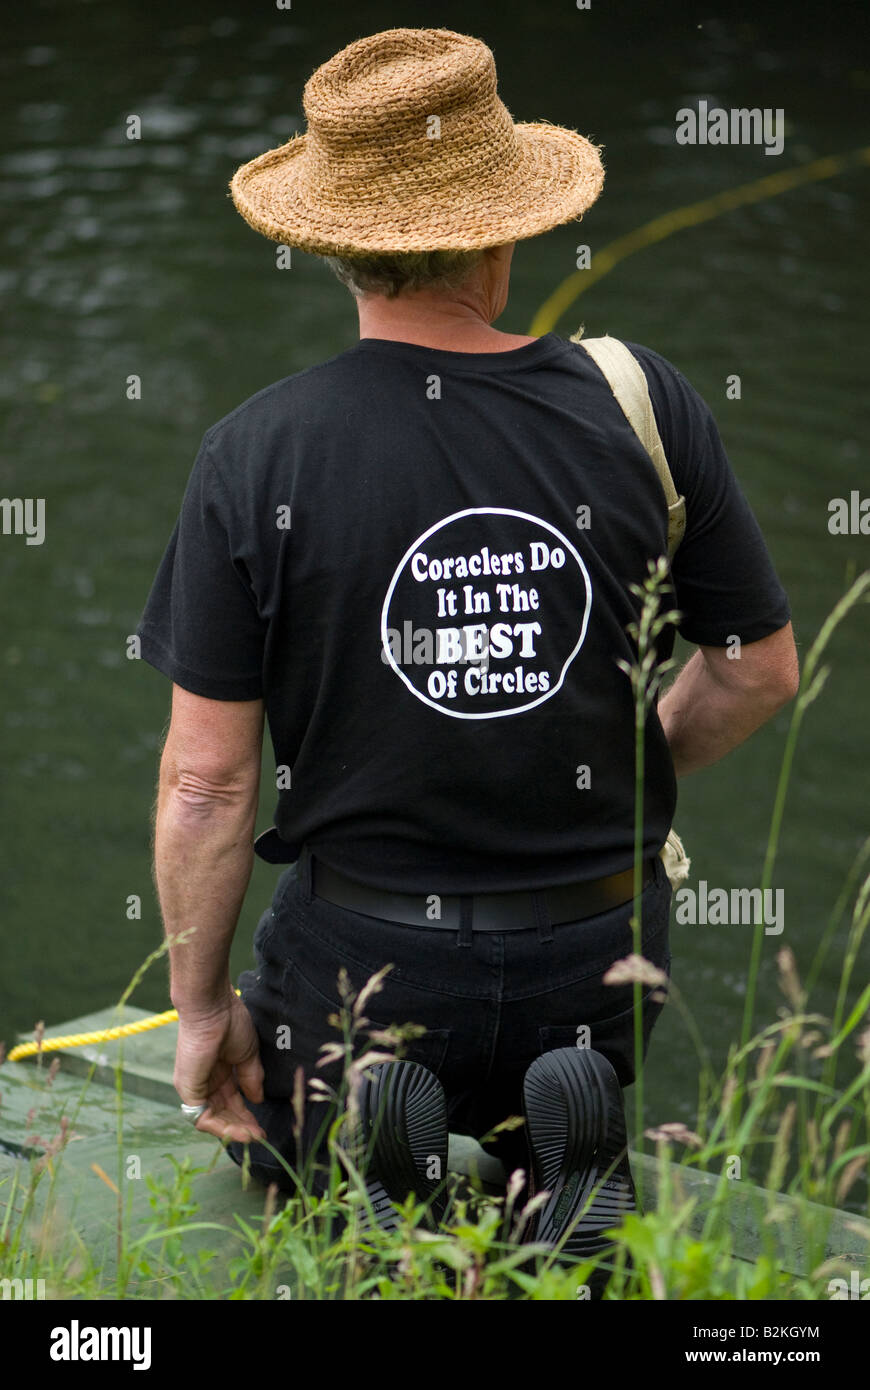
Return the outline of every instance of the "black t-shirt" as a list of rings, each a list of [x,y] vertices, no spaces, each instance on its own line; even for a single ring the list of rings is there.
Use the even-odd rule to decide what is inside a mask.
[[[596,878],[628,868],[633,859],[635,738],[631,682],[616,662],[635,656],[626,628],[640,608],[629,586],[646,578],[648,560],[666,551],[666,505],[660,480],[600,372],[581,347],[550,334],[510,352],[473,355],[372,338],[261,391],[206,432],[139,630],[144,658],[195,695],[223,700],[265,699],[278,776],[275,844],[264,856],[294,860],[304,842],[325,862],[359,880],[396,891],[463,892],[542,887]],[[630,344],[646,373],[664,448],[678,490],[686,497],[687,529],[671,570],[682,635],[695,644],[758,641],[788,623],[789,607],[757,525],[728,463],[711,412],[682,375],[658,353]],[[646,729],[645,853],[657,853],[672,823],[677,788],[666,741],[654,709]],[[672,628],[658,646],[661,660],[673,649]]]

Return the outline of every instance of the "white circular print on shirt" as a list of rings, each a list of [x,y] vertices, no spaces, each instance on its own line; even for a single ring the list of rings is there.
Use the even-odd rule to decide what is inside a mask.
[[[586,566],[572,543],[550,523],[525,512],[500,508],[473,508],[455,513],[434,524],[411,544],[395,570],[384,601],[381,617],[382,656],[416,698],[443,714],[462,719],[487,719],[517,714],[540,705],[557,692],[585,639],[592,602],[592,587]]]

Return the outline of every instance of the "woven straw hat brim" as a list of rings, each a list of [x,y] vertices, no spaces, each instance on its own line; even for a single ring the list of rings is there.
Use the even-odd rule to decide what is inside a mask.
[[[475,250],[532,237],[581,216],[595,202],[603,187],[604,173],[599,148],[575,131],[543,122],[514,124],[519,156],[508,170],[495,168],[488,180],[413,191],[403,184],[400,169],[391,188],[356,188],[352,198],[314,184],[306,155],[309,137],[305,133],[239,167],[229,187],[235,206],[251,227],[272,240],[318,254],[345,255],[438,250]]]

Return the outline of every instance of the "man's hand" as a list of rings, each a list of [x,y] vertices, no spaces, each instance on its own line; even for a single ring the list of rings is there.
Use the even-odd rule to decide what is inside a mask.
[[[245,1098],[255,1103],[263,1100],[263,1069],[259,1052],[259,1040],[248,1010],[239,998],[232,995],[226,1006],[209,1015],[180,1017],[173,1083],[182,1101],[187,1104],[207,1103],[210,1109],[196,1122],[196,1128],[224,1140],[247,1142],[267,1137],[245,1103]]]

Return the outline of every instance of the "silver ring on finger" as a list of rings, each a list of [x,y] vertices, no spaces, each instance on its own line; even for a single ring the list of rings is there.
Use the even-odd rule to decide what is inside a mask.
[[[191,1124],[195,1125],[199,1119],[209,1108],[207,1104],[198,1104],[190,1105],[182,1103],[180,1107],[181,1111],[184,1116]]]

